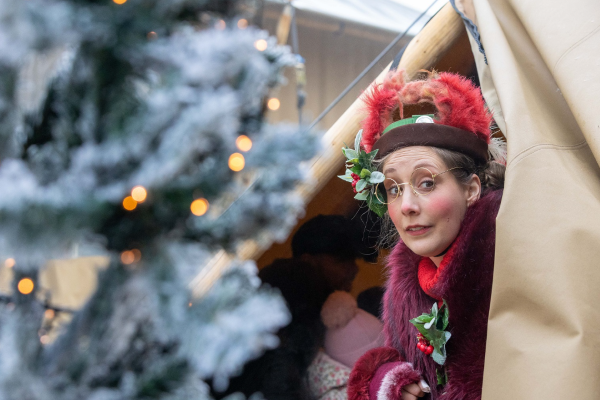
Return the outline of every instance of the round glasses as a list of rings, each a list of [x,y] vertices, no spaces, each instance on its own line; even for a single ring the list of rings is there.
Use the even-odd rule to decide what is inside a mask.
[[[435,174],[425,167],[419,167],[414,170],[412,174],[409,182],[401,183],[397,183],[393,178],[386,178],[384,181],[377,184],[374,189],[376,198],[382,203],[388,205],[395,201],[398,197],[403,195],[406,185],[410,186],[414,194],[418,196],[425,196],[432,192],[435,187],[435,178],[438,176],[455,169],[459,169],[461,167],[455,167],[439,173]]]

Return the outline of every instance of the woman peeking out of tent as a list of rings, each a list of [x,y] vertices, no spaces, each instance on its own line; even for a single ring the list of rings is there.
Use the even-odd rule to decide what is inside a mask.
[[[373,86],[364,94],[369,113],[352,149],[344,148],[348,170],[342,178],[352,183],[357,199],[366,201],[370,209],[393,223],[393,231],[399,237],[388,260],[388,274],[383,313],[386,346],[369,351],[356,362],[350,377],[348,395],[351,400],[415,399],[429,394],[431,399],[473,400],[481,397],[487,325],[493,274],[495,240],[495,220],[502,196],[505,156],[504,143],[491,137],[492,116],[485,106],[480,90],[464,77],[448,73],[430,73],[426,79],[407,82],[403,71],[390,73],[382,84]],[[436,108],[435,114],[404,117],[404,105],[428,103]]]

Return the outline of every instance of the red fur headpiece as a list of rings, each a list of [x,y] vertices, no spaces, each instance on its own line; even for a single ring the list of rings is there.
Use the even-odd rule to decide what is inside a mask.
[[[382,84],[373,84],[370,89],[366,91],[363,97],[368,115],[363,121],[363,133],[361,145],[369,152],[387,126],[392,123],[392,112],[399,106],[400,118],[404,118],[403,113],[403,106],[407,104],[428,103],[433,104],[437,109],[435,123],[454,127],[471,132],[489,144],[490,143],[492,115],[486,107],[480,90],[468,78],[452,73],[430,73],[427,79],[407,82],[404,70],[390,72]]]

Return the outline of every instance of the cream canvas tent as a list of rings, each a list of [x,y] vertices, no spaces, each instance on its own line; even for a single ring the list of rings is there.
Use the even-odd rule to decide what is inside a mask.
[[[464,15],[477,26],[488,64],[476,49],[483,92],[503,126],[508,142],[507,182],[497,224],[496,264],[489,322],[483,395],[483,399],[597,399],[600,392],[600,313],[598,309],[600,278],[598,263],[600,252],[600,117],[600,4],[596,1],[556,1],[466,0],[457,2]]]

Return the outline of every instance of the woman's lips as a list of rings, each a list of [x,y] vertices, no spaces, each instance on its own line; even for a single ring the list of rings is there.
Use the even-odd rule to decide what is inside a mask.
[[[420,236],[425,234],[431,230],[431,226],[430,226],[413,225],[406,228],[406,231],[409,235],[414,236]]]

